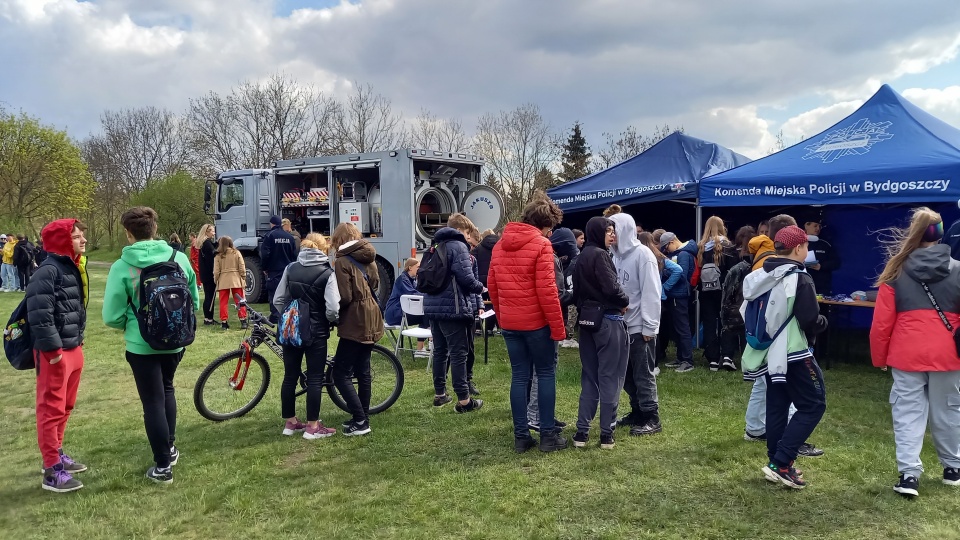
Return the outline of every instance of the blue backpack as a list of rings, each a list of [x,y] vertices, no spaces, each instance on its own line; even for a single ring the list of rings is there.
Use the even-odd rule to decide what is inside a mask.
[[[753,350],[767,350],[776,339],[786,328],[795,316],[792,312],[772,336],[768,334],[766,327],[766,311],[770,301],[770,296],[773,288],[754,299],[747,302],[744,312],[744,320],[746,331],[746,342]]]

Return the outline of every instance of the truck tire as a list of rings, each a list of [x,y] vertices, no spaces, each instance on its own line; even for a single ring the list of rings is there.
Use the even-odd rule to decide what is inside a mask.
[[[386,304],[392,292],[395,277],[392,266],[380,257],[376,257],[376,261],[379,278],[379,285],[377,293],[381,312],[385,311]]]
[[[251,303],[258,303],[266,301],[266,290],[264,284],[265,279],[262,272],[259,258],[255,256],[249,255],[244,257],[244,261],[246,268],[246,286],[245,290],[246,300]]]

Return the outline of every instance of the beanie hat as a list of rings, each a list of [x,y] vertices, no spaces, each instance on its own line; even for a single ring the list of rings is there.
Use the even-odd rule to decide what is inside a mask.
[[[275,215],[270,218],[270,224],[274,226],[279,226],[283,223],[280,217],[276,215]]]
[[[788,226],[777,232],[775,240],[777,249],[791,250],[809,241],[806,232],[802,229],[796,226]]]

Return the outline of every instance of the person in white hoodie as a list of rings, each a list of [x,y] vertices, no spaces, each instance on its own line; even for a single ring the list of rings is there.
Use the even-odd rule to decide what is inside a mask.
[[[657,384],[654,372],[656,365],[656,338],[660,325],[662,287],[657,259],[650,249],[638,240],[634,218],[628,214],[620,213],[608,218],[614,221],[617,241],[611,246],[619,283],[630,301],[624,316],[629,337],[629,354],[624,389],[630,398],[631,412],[620,421],[620,425],[631,425],[630,435],[647,435],[662,432],[659,416]]]

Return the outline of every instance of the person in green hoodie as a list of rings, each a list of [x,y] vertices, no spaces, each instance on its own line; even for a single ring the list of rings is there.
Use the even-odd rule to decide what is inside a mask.
[[[185,349],[158,351],[148,346],[142,337],[133,306],[139,304],[139,276],[143,268],[169,259],[174,250],[163,240],[153,240],[157,230],[157,214],[152,208],[140,206],[129,209],[120,218],[130,245],[123,248],[121,258],[111,266],[107,280],[102,312],[104,322],[109,327],[123,330],[126,343],[126,359],[131,367],[142,404],[146,431],[154,456],[155,466],[148,469],[146,477],[158,483],[169,484],[173,481],[172,466],[178,462],[179,452],[174,443],[177,409],[173,383],[175,373]],[[177,251],[174,260],[180,265],[187,277],[194,310],[201,308],[195,275],[187,255]]]

